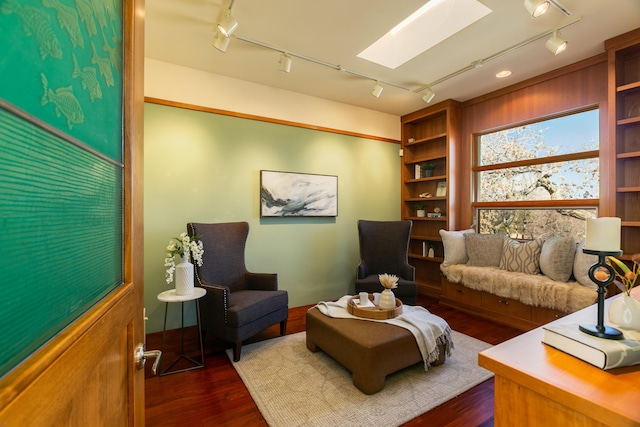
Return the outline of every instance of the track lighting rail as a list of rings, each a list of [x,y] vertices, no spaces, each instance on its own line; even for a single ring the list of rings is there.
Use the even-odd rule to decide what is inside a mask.
[[[262,42],[237,35],[233,35],[237,40],[281,53],[280,69],[288,73],[290,70],[292,57],[366,79],[374,82],[373,96],[379,97],[382,91],[382,85],[393,87],[410,92],[410,88],[363,74],[346,68],[340,65],[331,63],[276,47]],[[428,103],[435,97],[432,87],[468,71],[481,66],[488,62],[519,49],[543,38],[552,35],[553,39],[557,39],[559,31],[581,21],[583,17],[579,17],[563,25],[544,32],[489,56],[478,60],[433,82],[420,86],[412,92],[417,93],[424,92],[423,100]],[[218,29],[218,35],[213,45],[224,53],[228,44],[229,35],[222,37]],[[568,16],[572,14],[557,0],[547,0]],[[549,45],[550,39],[546,46],[556,54],[562,51],[559,49],[552,49]],[[234,0],[231,1],[228,11],[229,18]],[[558,45],[564,40],[554,40]]]
[[[340,65],[333,64],[307,56],[299,54],[283,49],[258,41],[239,36],[235,36],[236,39],[241,41],[278,52],[284,53],[287,55],[309,62],[360,77],[369,80],[376,81],[382,84],[408,91],[410,90],[409,88],[389,82],[373,77],[368,76],[346,68]]]
[[[483,65],[488,62],[519,49],[543,38],[552,35],[556,32],[581,21],[583,17],[580,17],[564,25],[537,35],[526,40],[487,57],[473,62],[469,65],[437,80],[427,85],[424,85],[414,90],[414,93],[418,93],[426,89],[443,82],[463,73]]]

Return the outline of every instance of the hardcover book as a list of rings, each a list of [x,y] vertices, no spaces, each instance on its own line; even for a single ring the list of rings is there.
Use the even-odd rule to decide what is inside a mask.
[[[600,338],[581,332],[578,324],[557,324],[543,326],[543,343],[555,348],[604,370],[620,367],[640,364],[640,332],[628,330],[623,330],[623,340],[613,340]]]

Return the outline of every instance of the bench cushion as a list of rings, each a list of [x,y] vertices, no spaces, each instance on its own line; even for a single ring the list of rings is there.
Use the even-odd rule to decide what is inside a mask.
[[[543,307],[558,310],[569,313],[579,310],[595,303],[597,299],[597,292],[576,282],[564,282],[554,281],[543,275],[535,275],[518,272],[510,272],[494,267],[478,267],[466,265],[451,265],[445,267],[441,266],[441,270],[448,280],[453,283],[459,283],[471,289],[486,292],[503,297],[513,299],[534,307]]]

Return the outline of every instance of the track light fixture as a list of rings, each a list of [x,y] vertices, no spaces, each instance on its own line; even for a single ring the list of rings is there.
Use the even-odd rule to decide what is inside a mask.
[[[573,14],[568,9],[557,0],[525,0],[524,5],[527,10],[533,18],[537,18],[546,12],[549,8],[552,5],[559,9],[561,12],[567,16],[571,16]]]
[[[434,99],[435,95],[435,94],[432,89],[427,87],[422,98],[425,103],[429,103]]]
[[[546,12],[550,6],[550,2],[546,0],[525,0],[524,5],[527,10],[533,18],[537,18]]]
[[[218,31],[228,38],[238,27],[238,23],[236,19],[231,15],[231,10],[229,7],[225,12],[222,18],[217,25]]]
[[[379,81],[375,81],[374,84],[373,89],[371,93],[374,97],[378,98],[381,94],[383,90],[383,86],[380,85]]]
[[[559,37],[557,29],[555,30],[552,35],[548,40],[544,46],[556,55],[560,54],[562,52],[567,48],[568,42]]]
[[[286,72],[284,73],[289,73],[291,69],[292,60],[291,56],[283,52],[280,57],[279,64],[280,64],[279,69],[281,71]]]
[[[213,46],[220,51],[224,53],[225,53],[229,44],[230,39],[219,31],[216,31],[216,38],[214,39]]]

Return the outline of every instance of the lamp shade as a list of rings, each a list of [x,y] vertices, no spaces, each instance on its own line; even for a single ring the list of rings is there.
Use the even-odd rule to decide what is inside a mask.
[[[230,11],[227,11],[224,18],[218,23],[218,29],[224,36],[228,37],[235,31],[238,26],[237,20],[231,15]]]
[[[425,103],[429,103],[434,99],[435,95],[435,94],[431,89],[427,89],[424,94],[422,98]]]
[[[292,58],[288,55],[282,52],[279,63],[280,65],[279,70],[288,73],[290,72],[292,63]]]
[[[218,31],[215,39],[213,45],[215,48],[224,53],[226,51],[229,44],[229,37],[224,36],[220,31]]]
[[[554,32],[550,39],[546,43],[546,48],[548,49],[556,55],[557,55],[565,50],[568,44],[568,42],[559,37],[558,33]]]
[[[373,89],[371,93],[374,97],[378,98],[381,94],[383,90],[383,88],[379,83],[377,80],[374,84],[374,85]]]
[[[525,0],[524,5],[527,10],[533,18],[537,18],[546,12],[550,5],[550,2],[545,0]]]

